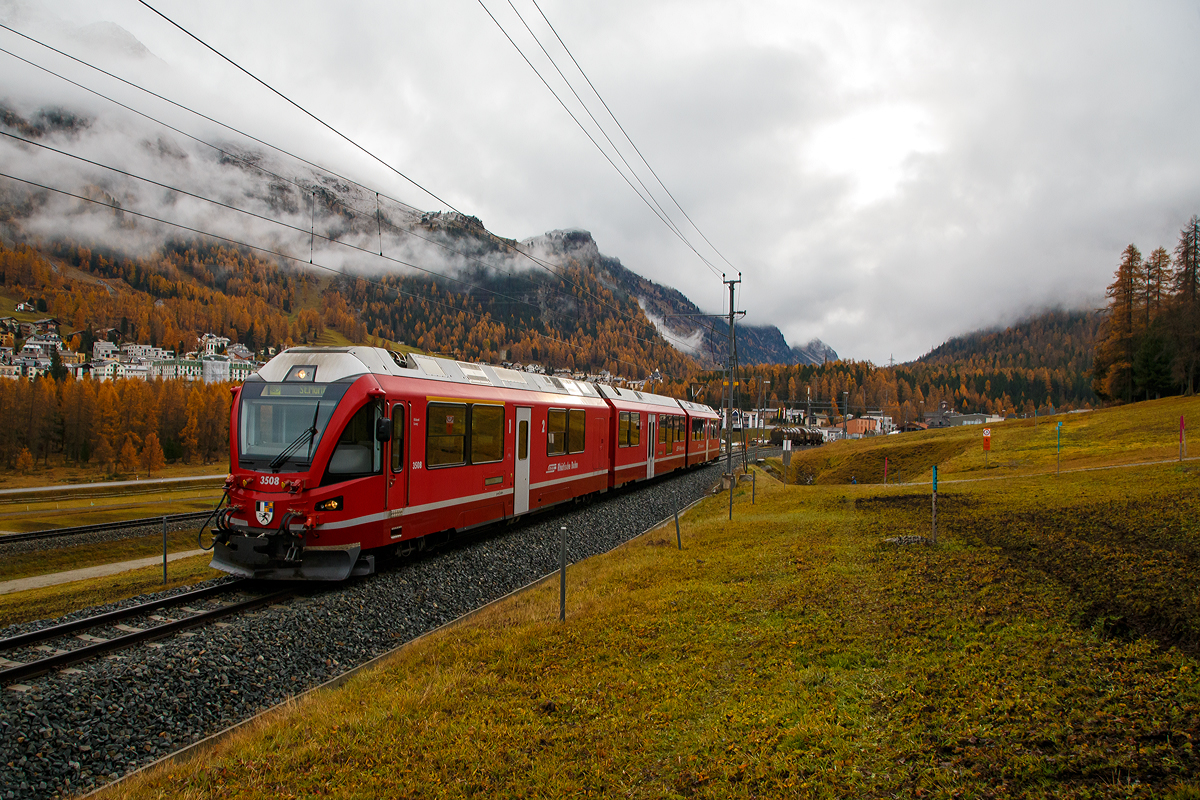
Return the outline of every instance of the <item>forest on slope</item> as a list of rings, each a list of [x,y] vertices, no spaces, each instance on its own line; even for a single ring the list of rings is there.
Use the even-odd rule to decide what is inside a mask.
[[[850,360],[814,365],[767,365],[742,368],[737,405],[748,410],[762,400],[763,408],[803,407],[810,397],[815,409],[830,410],[836,417],[848,411],[855,415],[882,410],[898,422],[917,421],[923,412],[933,411],[945,400],[954,411],[1020,415],[1094,406],[1098,399],[1091,389],[1092,349],[1103,319],[1102,312],[1053,309],[1029,317],[1002,330],[984,330],[951,339],[915,361],[888,367]],[[721,405],[724,376],[717,371],[700,374],[690,389],[704,402]],[[668,392],[683,396],[689,387],[668,385]]]

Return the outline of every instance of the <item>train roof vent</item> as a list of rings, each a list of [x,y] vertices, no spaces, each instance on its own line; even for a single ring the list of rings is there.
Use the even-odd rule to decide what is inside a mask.
[[[552,385],[561,390],[566,390],[562,382],[558,377],[548,376],[548,380]]]
[[[500,367],[493,367],[494,371],[504,384],[523,387],[528,385],[524,375],[517,371]]]
[[[410,354],[410,356],[418,367],[426,374],[441,377],[448,377],[445,372],[435,359],[427,356]]]
[[[463,362],[456,362],[465,377],[471,383],[478,384],[493,385],[491,380],[479,365]]]

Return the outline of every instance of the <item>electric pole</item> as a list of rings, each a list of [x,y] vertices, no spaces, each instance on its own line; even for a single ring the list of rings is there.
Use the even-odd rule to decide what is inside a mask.
[[[740,276],[737,280],[722,280],[729,288],[729,323],[727,363],[728,384],[729,388],[726,417],[728,423],[727,472],[730,481],[729,496],[729,520],[732,521],[733,499],[735,484],[735,477],[733,473],[732,456],[733,432],[732,428],[733,398],[735,327],[735,286],[741,282]]]

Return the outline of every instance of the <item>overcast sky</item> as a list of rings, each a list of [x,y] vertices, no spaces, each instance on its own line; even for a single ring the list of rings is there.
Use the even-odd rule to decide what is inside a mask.
[[[714,254],[642,167],[641,174],[691,243],[722,271],[743,273],[739,304],[752,324],[777,324],[793,345],[818,336],[845,357],[882,363],[913,359],[951,336],[1008,321],[1045,306],[1099,306],[1125,244],[1173,249],[1182,225],[1200,208],[1200,2],[734,2],[618,0],[596,3],[539,0],[542,10],[674,197],[734,268]],[[476,0],[207,1],[151,0],[151,4],[442,198],[503,236],[522,239],[558,228],[591,230],[601,250],[648,278],[678,288],[711,312],[725,308],[721,279],[657,219],[583,134]],[[446,207],[347,145],[132,0],[0,0],[1,21],[423,209]],[[43,99],[97,109],[99,105],[0,54],[0,98],[26,107]],[[506,0],[484,2],[577,115],[592,128]],[[512,1],[583,95],[587,87],[530,0]],[[0,46],[49,66],[58,62],[1,29]],[[599,102],[585,94],[598,118],[607,121]]]

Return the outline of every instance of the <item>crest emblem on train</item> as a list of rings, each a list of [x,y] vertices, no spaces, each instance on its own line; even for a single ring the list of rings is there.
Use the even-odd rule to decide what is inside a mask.
[[[259,524],[265,526],[270,524],[273,518],[274,512],[274,501],[259,501],[256,505],[256,519]]]

